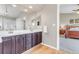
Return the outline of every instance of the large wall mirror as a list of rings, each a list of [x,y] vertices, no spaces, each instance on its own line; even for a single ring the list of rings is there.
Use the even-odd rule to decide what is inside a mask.
[[[29,10],[28,12],[24,11],[26,10],[24,9],[28,7],[23,7],[28,5],[20,5],[16,4],[18,5],[6,4],[2,4],[4,5],[0,5],[0,30],[4,31],[3,30],[9,31],[7,30],[26,30],[30,28],[32,25],[32,28],[36,28],[40,26],[41,26],[41,15],[36,15],[33,19],[32,16],[29,14],[36,13],[36,11],[31,11]],[[31,17],[30,18],[30,16],[31,16]],[[32,19],[31,20],[31,18],[32,18]],[[29,20],[28,21],[28,19],[29,19]],[[30,25],[30,23],[31,23],[31,24]]]
[[[38,17],[34,17],[31,22],[31,25],[35,27],[41,26],[41,16],[36,16]]]
[[[3,15],[2,20],[2,30],[15,30],[16,28],[16,19],[15,18],[5,17]]]
[[[24,23],[26,22],[24,22],[22,17],[24,16],[24,12],[19,10],[19,8],[14,7],[10,4],[2,4],[4,5],[0,5],[0,31],[1,31],[5,30],[3,31],[7,30],[5,31],[12,30],[24,30],[25,28],[25,24]]]
[[[16,20],[17,19],[8,17],[2,16],[0,16],[0,30],[15,30],[16,28]]]

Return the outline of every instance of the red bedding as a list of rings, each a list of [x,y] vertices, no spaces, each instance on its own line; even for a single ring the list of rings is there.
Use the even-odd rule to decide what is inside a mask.
[[[68,38],[77,38],[78,40],[79,36],[79,31],[71,31],[68,29],[73,28],[79,27],[79,26],[67,26],[67,29],[65,33],[65,37]]]
[[[65,37],[68,38],[79,38],[79,31],[68,31],[65,33]]]

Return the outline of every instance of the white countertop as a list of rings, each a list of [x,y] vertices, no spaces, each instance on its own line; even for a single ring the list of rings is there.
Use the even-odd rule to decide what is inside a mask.
[[[14,33],[8,33],[11,31],[0,31],[0,42],[2,42],[2,37],[6,37],[11,36],[24,34],[33,33],[38,32],[42,32],[42,29],[39,29],[35,30],[31,30],[33,31],[29,30],[17,30],[12,32]]]

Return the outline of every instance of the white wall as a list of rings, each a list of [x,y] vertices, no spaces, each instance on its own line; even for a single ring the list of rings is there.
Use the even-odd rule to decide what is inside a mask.
[[[38,16],[41,15],[41,25],[42,27],[47,26],[48,30],[47,28],[47,33],[43,33],[43,38],[42,42],[45,44],[55,47],[57,47],[57,5],[46,5],[44,9],[41,11],[37,13],[30,15],[30,18],[33,18]],[[54,27],[53,25],[54,23]]]
[[[45,6],[47,7],[43,9],[45,10],[42,11],[42,26],[46,26],[44,25],[48,26],[48,33],[47,34],[43,33],[43,43],[48,44],[46,45],[50,45],[56,47],[57,47],[57,5],[47,5],[49,6]],[[52,25],[55,24],[55,26]]]
[[[69,20],[72,19],[77,19],[78,18],[79,20],[79,15],[77,14],[73,14],[69,13],[71,14],[67,13],[63,13],[65,14],[60,14],[60,24],[69,24]]]

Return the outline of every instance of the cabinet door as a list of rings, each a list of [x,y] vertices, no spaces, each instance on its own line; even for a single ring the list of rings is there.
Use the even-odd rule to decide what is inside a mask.
[[[26,34],[26,50],[30,49],[32,46],[32,37],[31,36],[33,35],[29,34]]]
[[[12,47],[11,42],[12,44],[11,37],[4,37],[2,38],[3,40],[3,44],[2,42],[3,50],[3,54],[11,54],[12,52]]]
[[[32,46],[34,46],[38,44],[38,33],[33,33],[32,36]]]
[[[42,42],[42,32],[38,32],[38,44]]]
[[[26,51],[25,44],[25,34],[22,34],[20,37],[22,47],[21,45],[21,47],[22,51],[21,49],[22,52]]]
[[[2,54],[2,43],[0,43],[0,54]]]
[[[16,47],[16,36],[12,36],[12,54],[15,54],[16,52],[15,47],[16,49],[15,45]]]
[[[17,35],[16,38],[16,53],[18,54],[23,52],[23,42],[22,35]]]
[[[23,52],[26,51],[26,38],[25,34],[22,35],[23,41]]]

